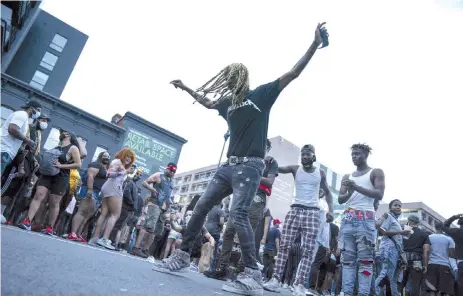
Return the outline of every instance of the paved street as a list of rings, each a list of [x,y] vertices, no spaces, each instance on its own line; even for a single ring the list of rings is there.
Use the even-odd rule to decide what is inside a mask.
[[[222,282],[209,279],[198,273],[188,273],[183,276],[178,276],[160,273],[152,270],[152,266],[148,261],[124,254],[109,251],[89,246],[85,244],[71,242],[58,238],[53,238],[37,233],[28,233],[15,227],[1,226],[1,295],[169,295],[173,296],[180,295],[197,296],[214,295],[234,295],[221,290]],[[263,295],[277,295],[265,291]]]

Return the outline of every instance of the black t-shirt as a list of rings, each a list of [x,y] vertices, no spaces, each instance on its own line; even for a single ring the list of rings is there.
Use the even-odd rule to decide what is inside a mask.
[[[455,242],[455,246],[456,258],[459,260],[463,260],[463,229],[461,228],[456,228],[444,227],[444,232],[450,236],[454,241]]]
[[[97,162],[93,162],[88,165],[88,168],[93,168],[100,169],[94,178],[93,189],[95,191],[101,191],[102,186],[103,186],[106,181],[106,180],[107,171],[104,166]]]
[[[266,143],[268,128],[269,116],[271,108],[280,93],[279,84],[279,78],[273,82],[260,86],[254,90],[250,91],[243,102],[237,106],[231,106],[231,100],[224,100],[215,107],[223,118],[227,120],[230,134],[230,140],[227,157],[233,156],[242,157],[258,157],[265,158]]]
[[[265,167],[263,173],[263,177],[267,178],[270,173],[270,175],[272,174],[276,176],[278,176],[278,164],[276,160],[271,157],[266,157],[265,160]],[[257,194],[261,194],[265,195],[265,192],[261,189],[259,187]],[[272,160],[271,164],[270,161],[270,160]]]
[[[412,234],[408,237],[404,236],[403,238],[404,250],[406,252],[422,254],[423,252],[423,245],[426,244],[431,244],[428,233],[425,231],[417,227],[413,227],[413,234]]]

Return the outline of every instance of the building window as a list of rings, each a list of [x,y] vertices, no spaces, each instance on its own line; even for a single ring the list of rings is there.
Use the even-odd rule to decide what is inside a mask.
[[[41,66],[51,71],[52,71],[59,57],[47,51],[43,57],[41,63],[40,61],[40,66]]]
[[[59,128],[57,128],[53,127],[50,131],[50,132],[46,141],[43,147],[46,150],[52,149],[58,146],[59,146],[60,141],[59,139],[60,133]]]
[[[95,162],[98,158],[99,154],[102,152],[107,152],[107,149],[105,147],[97,146],[97,147],[94,154],[93,159],[92,157],[92,162]]]
[[[1,124],[3,127],[3,124],[6,120],[14,111],[14,110],[6,106],[1,106]]]
[[[35,88],[41,90],[42,90],[46,83],[49,77],[50,76],[38,70],[36,70],[32,79],[30,82],[30,85]]]
[[[67,42],[67,39],[62,36],[56,33],[50,45],[51,48],[59,52],[62,52]]]
[[[183,185],[181,188],[181,193],[184,193],[188,191],[189,185]]]
[[[187,175],[189,176],[185,176],[184,179],[184,183],[187,183],[191,181],[191,175]]]

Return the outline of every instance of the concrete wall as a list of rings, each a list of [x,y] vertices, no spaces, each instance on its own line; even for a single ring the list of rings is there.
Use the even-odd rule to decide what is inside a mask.
[[[60,97],[86,43],[88,36],[44,11],[40,10],[37,17],[13,59],[5,72],[10,75],[24,82],[29,83],[37,70],[49,75],[43,91],[59,98]],[[58,57],[58,60],[51,71],[39,65],[47,51],[52,54]],[[68,39],[64,48],[61,52],[49,47],[56,33]]]

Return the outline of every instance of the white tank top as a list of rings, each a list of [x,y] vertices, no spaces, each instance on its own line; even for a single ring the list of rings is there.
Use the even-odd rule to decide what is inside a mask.
[[[374,199],[366,196],[356,191],[355,190],[350,198],[346,203],[347,207],[357,210],[368,211],[374,211]],[[371,181],[371,173],[374,169],[370,169],[370,171],[361,176],[355,177],[351,174],[348,179],[355,181],[357,185],[370,190],[375,189]]]
[[[294,204],[297,204],[309,207],[319,208],[319,193],[321,178],[320,169],[316,166],[314,172],[310,173],[305,172],[301,165],[299,167],[295,177],[295,183],[296,195]]]

